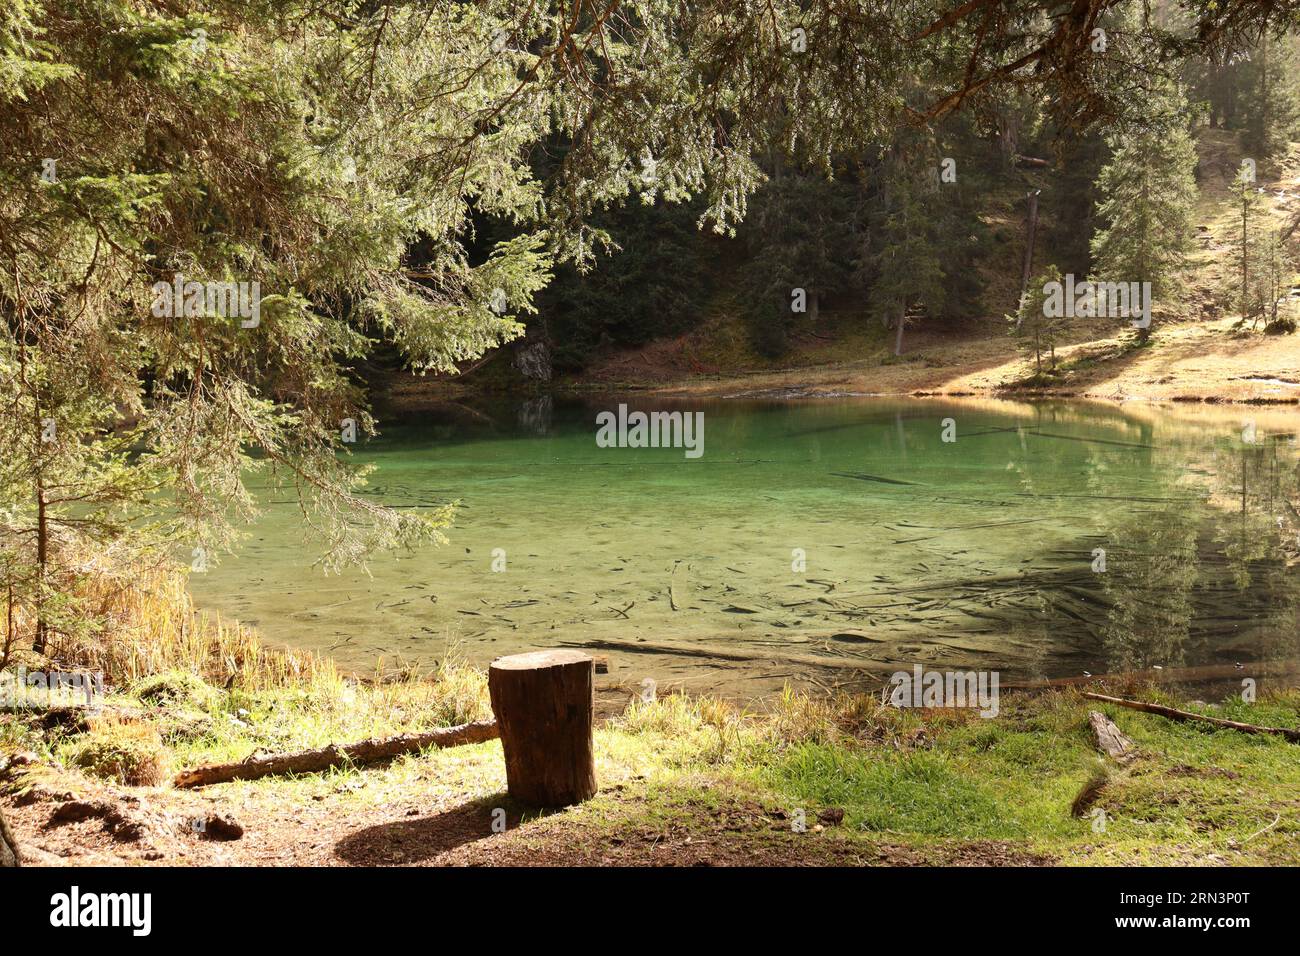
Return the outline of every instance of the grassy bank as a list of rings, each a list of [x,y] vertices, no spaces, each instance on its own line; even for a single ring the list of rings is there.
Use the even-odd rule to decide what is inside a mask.
[[[1187,724],[1085,701],[1078,689],[1003,695],[999,716],[985,720],[972,711],[895,709],[867,696],[814,697],[788,692],[754,713],[720,700],[669,696],[649,704],[635,701],[596,732],[600,794],[586,805],[547,815],[514,805],[506,795],[498,741],[404,757],[385,765],[179,791],[168,785],[175,771],[197,765],[452,725],[489,715],[484,674],[448,658],[429,674],[401,671],[366,680],[340,674],[326,662],[262,647],[248,630],[199,617],[184,605],[167,616],[140,594],[122,607],[114,653],[92,656],[84,649],[49,667],[103,667],[110,692],[98,717],[51,720],[39,710],[0,715],[4,813],[37,862],[222,864],[623,863],[1300,864],[1300,748],[1283,740]],[[1257,724],[1300,727],[1300,692],[1192,708]],[[1092,709],[1106,711],[1139,748],[1138,760],[1122,768],[1098,756],[1087,725]],[[215,816],[237,821],[243,838],[223,841],[186,824]],[[1155,687],[1111,687],[1126,694],[1175,703]],[[165,619],[185,626],[151,630],[141,622]]]

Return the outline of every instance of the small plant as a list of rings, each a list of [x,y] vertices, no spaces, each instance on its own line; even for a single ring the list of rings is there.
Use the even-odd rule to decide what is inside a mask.
[[[1061,284],[1061,273],[1053,264],[1031,280],[1015,314],[1006,316],[1010,334],[1016,338],[1022,351],[1034,360],[1035,371],[1030,383],[1038,384],[1049,374],[1056,371],[1055,345],[1062,331],[1063,317],[1049,315],[1046,307],[1047,289],[1052,283]],[[1049,361],[1048,371],[1044,370],[1044,357]]]
[[[633,698],[624,711],[615,721],[616,726],[630,734],[662,734],[670,736],[688,736],[704,728],[706,722],[698,700],[679,694],[669,694],[650,701]]]
[[[97,620],[110,621],[114,639],[106,640],[103,635],[62,639],[57,656],[66,664],[104,672],[106,682],[127,687],[149,676],[177,670],[200,676],[211,684],[252,690],[315,685],[332,689],[341,679],[332,662],[313,653],[264,646],[252,627],[194,608],[183,571],[171,565],[153,565],[128,562],[87,577],[79,585],[78,597]]]
[[[185,671],[172,669],[141,679],[132,689],[132,694],[145,704],[164,706],[176,704],[206,710],[214,701],[217,691],[197,676]]]
[[[140,722],[109,719],[96,722],[87,733],[74,742],[65,754],[69,762],[94,776],[133,786],[159,786],[169,778],[170,756],[156,728]]]
[[[433,718],[436,724],[451,726],[492,717],[485,670],[471,666],[453,650],[440,662],[433,676],[432,699]]]
[[[1271,335],[1290,334],[1294,334],[1297,327],[1295,317],[1283,316],[1269,322],[1264,328],[1264,332]]]
[[[765,725],[771,739],[780,743],[800,743],[804,742],[829,743],[837,741],[842,735],[836,721],[835,706],[837,702],[794,690],[788,682],[774,703]]]

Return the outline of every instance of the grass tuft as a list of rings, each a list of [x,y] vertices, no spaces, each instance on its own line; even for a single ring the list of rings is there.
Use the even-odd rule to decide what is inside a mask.
[[[64,748],[62,755],[68,762],[97,777],[132,786],[160,786],[170,777],[171,755],[155,726],[138,721],[115,718],[98,718],[88,732],[77,737]]]

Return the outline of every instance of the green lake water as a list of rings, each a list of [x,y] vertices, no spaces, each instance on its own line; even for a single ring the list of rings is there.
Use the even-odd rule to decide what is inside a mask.
[[[476,663],[526,649],[577,645],[609,659],[598,682],[605,693],[622,693],[649,677],[664,687],[751,697],[791,684],[820,688],[877,686],[896,669],[996,669],[1006,684],[1137,671],[1196,681],[1280,680],[1298,659],[1300,594],[1295,433],[1279,412],[1258,428],[1246,412],[1192,421],[1172,410],[1084,404],[865,398],[675,403],[633,396],[585,401],[536,398],[524,403],[439,407],[356,448],[356,458],[378,465],[367,493],[400,508],[462,502],[446,546],[375,559],[368,570],[327,576],[312,565],[320,550],[304,533],[295,502],[272,499],[239,551],[190,581],[198,604],[255,625],[272,642],[324,651],[346,666],[370,670],[379,659],[430,664],[453,651]],[[622,401],[633,409],[703,411],[703,455],[691,460],[681,448],[600,448],[595,416]]]

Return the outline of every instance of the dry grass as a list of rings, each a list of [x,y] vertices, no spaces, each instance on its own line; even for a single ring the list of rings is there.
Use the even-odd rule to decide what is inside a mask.
[[[196,611],[186,587],[185,574],[172,567],[118,569],[111,573],[89,576],[81,585],[81,601],[100,626],[99,633],[85,637],[65,637],[56,641],[51,654],[65,664],[103,672],[108,683],[131,686],[146,677],[176,671],[192,673],[219,687],[237,685],[248,690],[317,683],[336,684],[341,679],[331,661],[313,653],[266,647],[252,628],[205,611]]]
[[[374,677],[345,675],[327,657],[264,646],[253,629],[194,609],[181,570],[145,569],[89,577],[83,586],[84,605],[94,613],[99,626],[82,638],[63,636],[51,646],[48,662],[25,651],[21,658],[32,667],[102,671],[109,693],[107,704],[119,718],[115,725],[96,721],[87,734],[75,729],[69,739],[42,734],[18,720],[0,720],[0,741],[34,750],[95,775],[134,784],[163,783],[163,768],[242,759],[256,751],[288,751],[455,725],[491,716],[485,672],[465,665],[452,651],[432,673],[377,663]],[[166,760],[149,760],[155,741]]]
[[[94,719],[88,732],[77,737],[66,745],[61,755],[66,761],[94,776],[132,786],[160,786],[170,779],[171,755],[156,727],[138,720],[107,715]]]

